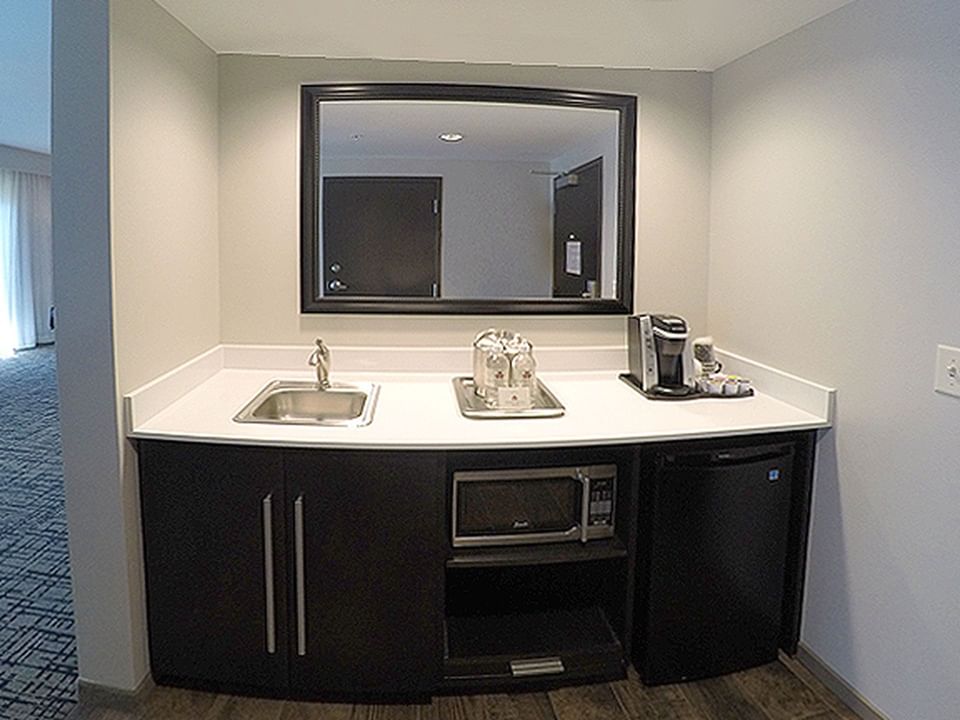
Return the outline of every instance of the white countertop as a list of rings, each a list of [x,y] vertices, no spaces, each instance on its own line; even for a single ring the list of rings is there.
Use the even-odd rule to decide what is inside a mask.
[[[658,401],[647,399],[619,379],[616,371],[588,372],[541,372],[541,379],[567,409],[561,418],[490,420],[465,419],[459,412],[452,383],[453,373],[399,373],[333,372],[334,382],[375,382],[381,386],[372,424],[361,428],[238,423],[231,418],[264,386],[274,379],[309,380],[316,376],[306,371],[227,368],[216,370],[142,421],[134,420],[140,414],[127,407],[129,438],[301,447],[384,449],[457,449],[619,444],[661,440],[686,439],[826,428],[831,420],[760,392],[749,398]]]

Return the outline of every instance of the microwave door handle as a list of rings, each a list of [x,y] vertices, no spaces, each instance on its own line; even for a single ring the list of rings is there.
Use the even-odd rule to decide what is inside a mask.
[[[578,469],[577,476],[580,481],[582,486],[581,505],[580,538],[581,543],[585,544],[588,540],[588,530],[590,502],[590,476]]]

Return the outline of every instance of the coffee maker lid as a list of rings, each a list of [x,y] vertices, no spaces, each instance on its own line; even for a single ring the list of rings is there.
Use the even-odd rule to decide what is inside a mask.
[[[686,335],[689,331],[685,320],[679,316],[660,314],[651,316],[651,321],[654,328],[675,335]]]

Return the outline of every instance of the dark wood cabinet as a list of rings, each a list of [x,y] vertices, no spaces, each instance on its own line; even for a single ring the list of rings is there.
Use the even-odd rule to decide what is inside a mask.
[[[720,596],[725,601],[762,581],[767,647],[795,652],[799,634],[815,433],[779,433],[749,437],[602,447],[434,452],[243,447],[178,441],[143,440],[138,443],[150,654],[156,683],[262,695],[348,701],[421,700],[437,692],[517,690],[620,678],[631,655],[653,683],[650,661],[663,662],[671,643],[692,646],[686,638],[717,632],[716,600],[681,611],[667,634],[648,618],[659,607],[676,608],[717,585],[715,576],[730,558],[748,558],[743,577],[735,576]],[[593,465],[617,465],[615,535],[609,538],[582,543],[453,548],[451,540],[452,480],[454,471]],[[770,509],[731,527],[731,511],[713,498],[728,485],[727,465],[742,454],[770,443],[794,447],[791,463],[777,459],[777,477],[761,462],[761,491],[774,479],[786,484]],[[657,458],[712,452],[712,483],[694,483],[699,476],[684,465],[686,475],[664,473]],[[777,532],[777,563],[749,559],[750,539],[760,519]],[[715,663],[706,669],[675,673],[672,679],[740,667],[729,643],[717,645]],[[692,546],[687,586],[676,583],[677,553]],[[750,496],[729,501],[763,510]]]
[[[440,682],[443,652],[444,547],[443,526],[444,487],[442,460],[436,453],[291,450],[149,441],[140,443],[141,494],[152,672],[157,683],[319,698],[428,696]]]
[[[170,442],[140,443],[141,497],[151,665],[155,680],[162,684],[197,684],[263,691],[283,691],[287,684],[288,669],[284,495],[281,455],[276,450]]]
[[[310,697],[429,696],[439,682],[442,669],[443,576],[444,570],[443,522],[444,485],[439,455],[415,452],[290,451],[285,457],[288,498],[288,542],[293,549],[292,606],[291,690],[296,694]]]

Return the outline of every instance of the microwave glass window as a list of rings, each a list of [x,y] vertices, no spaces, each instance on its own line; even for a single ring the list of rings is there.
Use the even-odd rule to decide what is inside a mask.
[[[457,516],[457,534],[462,537],[493,535],[517,535],[568,530],[579,521],[581,484],[568,477],[526,479],[515,482],[494,480],[463,482],[458,485]]]

